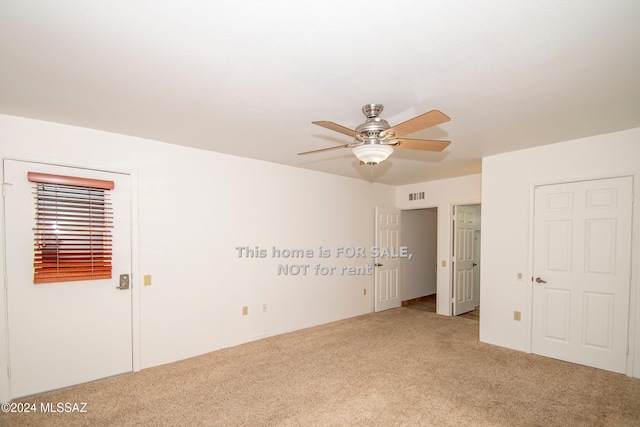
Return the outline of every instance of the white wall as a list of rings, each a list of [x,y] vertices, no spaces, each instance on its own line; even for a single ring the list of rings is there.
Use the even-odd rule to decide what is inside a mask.
[[[481,341],[524,351],[530,351],[530,306],[531,282],[525,279],[531,277],[530,264],[530,214],[533,185],[634,174],[635,200],[640,200],[638,176],[640,169],[640,128],[630,130],[576,140],[484,158],[482,184],[482,263],[480,337]],[[633,248],[631,348],[633,355],[634,375],[640,378],[640,329],[635,307],[640,307],[638,293],[638,270],[640,247],[638,235],[639,212],[637,201],[633,215],[634,223]],[[522,311],[522,321],[513,321],[513,311]],[[524,280],[517,280],[517,272],[524,272]]]
[[[306,276],[277,276],[277,265],[292,261],[271,258],[271,247],[317,250],[320,245],[333,251],[340,246],[374,246],[374,205],[392,206],[395,201],[395,188],[388,186],[275,164],[98,131],[9,116],[0,116],[0,157],[11,158],[132,173],[137,180],[137,193],[133,279],[134,291],[139,293],[139,367],[144,368],[166,363],[242,343],[265,336],[282,333],[371,312],[374,306],[373,276],[343,276],[337,272],[332,276],[316,276],[310,271]],[[372,260],[347,261],[315,258],[293,262],[331,266],[364,265]],[[237,246],[261,247],[270,251],[267,259],[239,258]],[[0,301],[0,335],[6,336],[5,302],[3,292]],[[0,398],[6,399],[8,387],[6,377],[0,374]],[[0,367],[6,364],[6,343],[3,338],[0,342]],[[142,275],[152,274],[153,286],[140,287]],[[241,308],[249,305],[249,316],[241,316]],[[268,312],[262,313],[263,303],[268,304]]]
[[[451,288],[450,284],[451,276],[451,245],[453,233],[452,218],[453,205],[480,203],[481,199],[482,176],[478,174],[454,178],[400,186],[396,188],[396,207],[403,210],[435,207],[438,208],[438,242],[437,257],[438,261],[437,280],[437,314],[451,315]],[[409,201],[409,193],[425,192],[425,199]],[[444,260],[446,265],[441,265]]]
[[[402,301],[435,294],[437,290],[437,211],[433,209],[418,209],[416,210],[405,210],[401,212],[401,246],[407,247],[412,256],[411,260],[401,258],[401,297]]]

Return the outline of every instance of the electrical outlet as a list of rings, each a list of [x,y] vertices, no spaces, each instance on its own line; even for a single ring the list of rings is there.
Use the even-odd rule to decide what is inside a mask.
[[[242,315],[244,316],[248,315],[248,306],[243,306],[242,309]]]
[[[513,318],[516,321],[521,321],[521,312],[519,311],[514,311]]]

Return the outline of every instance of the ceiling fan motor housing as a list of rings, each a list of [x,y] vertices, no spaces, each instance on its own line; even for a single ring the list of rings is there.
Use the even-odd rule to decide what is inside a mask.
[[[362,107],[362,112],[367,118],[366,122],[358,126],[355,130],[358,134],[355,136],[356,140],[362,143],[375,144],[379,144],[381,139],[380,133],[390,128],[389,123],[385,120],[378,117],[383,109],[383,104],[368,104]]]

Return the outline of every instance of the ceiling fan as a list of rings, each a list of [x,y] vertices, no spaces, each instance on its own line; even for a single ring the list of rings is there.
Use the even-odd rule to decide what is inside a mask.
[[[321,149],[298,153],[300,155],[310,154],[344,148],[352,148],[352,151],[362,164],[366,164],[372,167],[383,161],[394,152],[394,148],[441,152],[449,145],[450,141],[415,139],[401,138],[405,135],[447,122],[450,118],[438,110],[433,110],[413,118],[395,126],[391,127],[387,121],[378,117],[384,108],[382,104],[367,104],[362,107],[362,111],[367,120],[353,130],[329,121],[315,121],[311,123],[355,138],[352,143]]]

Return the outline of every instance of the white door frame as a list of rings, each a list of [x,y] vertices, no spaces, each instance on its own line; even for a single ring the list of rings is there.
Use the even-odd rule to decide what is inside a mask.
[[[0,177],[4,177],[4,160],[12,160],[48,164],[58,166],[97,170],[129,175],[131,179],[131,270],[132,302],[132,359],[133,373],[141,369],[140,335],[140,298],[141,278],[139,266],[139,238],[138,215],[138,181],[137,170],[123,170],[112,165],[97,164],[89,162],[72,162],[47,159],[34,155],[16,154],[18,155],[3,155],[0,159]],[[0,272],[3,278],[3,290],[0,294],[0,402],[8,402],[10,398],[10,382],[8,376],[9,357],[8,338],[7,309],[6,289],[4,284],[6,279],[6,261],[5,205],[4,196],[0,200],[0,223],[1,227],[0,236]]]
[[[525,276],[527,289],[527,313],[523,320],[527,322],[526,328],[526,352],[532,353],[533,328],[532,321],[533,299],[533,287],[532,276],[533,272],[534,230],[534,209],[535,191],[538,186],[561,184],[575,182],[614,178],[629,176],[633,178],[632,236],[631,253],[631,278],[629,286],[629,305],[628,344],[629,348],[627,359],[626,375],[640,377],[640,316],[638,312],[640,305],[640,277],[640,210],[638,206],[640,199],[640,171],[629,171],[631,172],[611,175],[590,175],[571,178],[547,180],[531,183],[529,187],[529,236],[528,270]]]
[[[475,199],[457,201],[450,203],[422,205],[414,208],[404,208],[400,211],[436,208],[438,212],[437,219],[437,260],[438,266],[436,271],[437,281],[437,288],[436,292],[437,296],[437,313],[441,315],[452,316],[453,313],[451,300],[453,296],[453,276],[451,267],[452,263],[453,245],[452,241],[454,236],[453,221],[454,207],[460,205],[482,205],[481,199],[473,198]]]
[[[404,212],[421,211],[428,211],[430,210],[435,212],[436,216],[435,220],[437,225],[435,234],[436,248],[435,258],[434,263],[436,275],[436,297],[438,290],[438,282],[440,274],[440,270],[438,267],[439,252],[438,251],[438,231],[439,225],[438,210],[438,206],[437,205],[433,206],[423,207],[418,208],[406,209],[401,209],[400,211],[401,217]],[[401,276],[401,281],[400,286],[401,290],[403,289],[405,277],[405,273],[404,269],[407,264],[407,260],[403,260],[400,264]],[[402,239],[403,233],[407,230],[405,222],[401,222],[401,236],[400,245],[405,247],[408,245]],[[409,251],[411,251],[411,247],[408,247]]]

